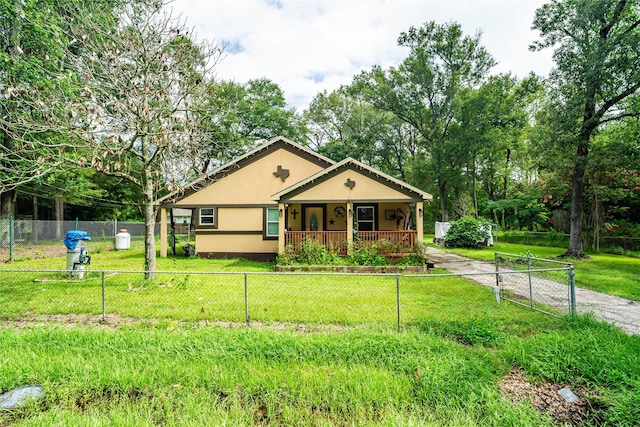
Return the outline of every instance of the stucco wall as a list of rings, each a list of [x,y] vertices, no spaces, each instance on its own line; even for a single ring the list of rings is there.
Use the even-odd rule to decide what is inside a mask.
[[[274,204],[270,196],[321,170],[321,167],[285,149],[279,149],[238,170],[203,189],[181,200],[177,205],[205,205],[238,204]],[[274,175],[278,166],[288,170],[290,174],[283,183],[281,178]],[[220,227],[227,227],[221,223]]]
[[[290,199],[291,202],[317,201],[324,201],[343,200],[380,202],[385,201],[399,201],[409,199],[406,195],[375,180],[363,174],[358,173],[354,171],[347,170],[329,179],[314,186]],[[350,180],[355,183],[353,189],[349,188],[345,183]]]

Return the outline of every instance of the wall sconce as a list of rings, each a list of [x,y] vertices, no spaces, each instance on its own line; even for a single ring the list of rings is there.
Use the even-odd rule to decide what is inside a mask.
[[[283,215],[283,210],[281,207],[279,210],[279,217],[282,217]]]
[[[423,212],[422,208],[419,208],[418,211],[419,217],[423,217]]]
[[[349,209],[348,210],[348,215],[350,218],[353,217],[353,212],[351,208]]]

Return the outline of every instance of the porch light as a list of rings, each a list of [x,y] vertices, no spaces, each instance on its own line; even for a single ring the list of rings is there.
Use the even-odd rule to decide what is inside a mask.
[[[283,215],[283,210],[281,207],[279,210],[279,217],[282,217]]]
[[[423,212],[422,208],[419,208],[418,211],[419,217],[422,217],[423,216]]]
[[[349,209],[348,210],[348,215],[350,218],[353,217],[353,212],[351,208]]]

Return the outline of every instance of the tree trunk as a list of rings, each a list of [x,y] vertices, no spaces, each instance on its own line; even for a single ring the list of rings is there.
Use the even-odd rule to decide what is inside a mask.
[[[583,208],[583,194],[585,169],[588,153],[588,142],[590,137],[583,132],[578,143],[577,153],[572,180],[572,198],[570,232],[569,246],[567,252],[563,255],[567,257],[583,258],[584,254],[582,246],[582,230]]]
[[[38,244],[38,198],[37,196],[33,196],[33,205],[32,226],[31,228],[32,232],[32,236],[31,234],[33,244]]]
[[[56,198],[54,200],[54,209],[55,231],[55,236],[56,240],[62,240],[63,230],[62,231],[63,226],[64,212],[64,203],[62,199]]]
[[[447,200],[446,183],[439,183],[438,186],[441,205],[442,219],[443,223],[448,221]]]
[[[155,280],[156,262],[155,227],[155,219],[154,198],[153,183],[151,175],[147,168],[145,172],[144,195],[145,199],[144,204],[145,234],[145,257],[144,266],[146,279],[151,280]]]
[[[17,195],[17,191],[14,189],[1,193],[0,194],[0,211],[1,209],[0,217],[7,219],[12,216],[15,216],[15,207]]]
[[[477,190],[477,185],[476,164],[476,159],[474,155],[473,162],[473,196],[474,216],[477,218],[479,215],[478,203]]]

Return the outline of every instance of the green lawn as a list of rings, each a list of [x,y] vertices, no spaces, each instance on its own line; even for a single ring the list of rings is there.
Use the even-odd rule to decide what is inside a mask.
[[[15,411],[0,411],[0,425],[342,425],[545,426],[557,425],[549,413],[539,412],[525,400],[511,403],[512,396],[499,393],[501,379],[511,372],[526,378],[530,387],[545,385],[556,390],[567,385],[590,403],[590,412],[583,415],[587,425],[633,425],[640,417],[640,340],[585,318],[554,319],[523,310],[532,323],[539,322],[534,329],[513,324],[514,314],[494,317],[476,309],[465,309],[458,320],[443,318],[417,321],[404,332],[367,327],[309,331],[293,326],[281,328],[232,328],[134,324],[117,327],[30,326],[17,328],[5,323],[0,331],[0,393],[28,384],[41,384],[45,390],[45,402],[32,404]]]
[[[588,253],[589,258],[581,260],[561,259],[563,261],[574,263],[576,286],[629,299],[635,301],[640,301],[640,259],[626,256],[602,253]],[[492,247],[480,247],[476,249],[465,249],[459,248],[447,250],[470,258],[482,260],[493,260],[496,252],[524,255],[528,253],[536,257],[554,259],[566,252],[566,248],[550,247],[498,242]],[[433,241],[433,236],[425,235],[425,242]],[[441,246],[437,248],[445,250]]]
[[[107,313],[139,321],[106,324],[65,322],[64,314],[100,315],[101,277],[70,281],[58,273],[0,273],[0,393],[28,384],[42,384],[46,400],[12,411],[0,411],[0,425],[233,425],[516,426],[548,426],[582,422],[586,425],[635,425],[640,417],[640,337],[625,335],[613,327],[584,316],[555,318],[508,303],[497,305],[490,289],[454,277],[401,278],[402,330],[396,332],[394,276],[362,276],[353,283],[340,276],[273,276],[248,274],[253,328],[243,327],[244,279],[243,271],[268,272],[270,265],[239,260],[159,259],[158,270],[185,273],[160,275],[155,282],[145,281],[140,273],[106,275]],[[501,391],[501,381],[510,373],[527,381],[519,387],[557,389],[569,385],[583,400],[570,419],[537,410],[530,402]],[[91,250],[93,269],[140,270],[142,250],[137,247],[125,252]],[[64,257],[1,265],[1,269],[64,268]],[[235,320],[227,326],[201,320]],[[211,276],[197,275],[196,271],[217,271]]]

